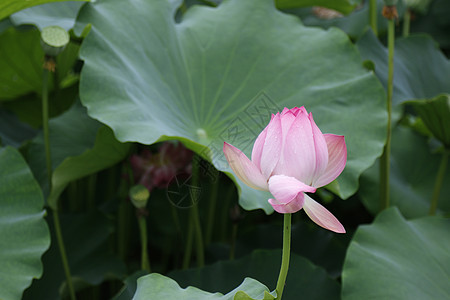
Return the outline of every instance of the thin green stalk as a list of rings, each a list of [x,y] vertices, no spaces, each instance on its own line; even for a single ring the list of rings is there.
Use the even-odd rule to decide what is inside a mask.
[[[390,204],[390,188],[389,184],[390,170],[390,161],[392,121],[391,122],[392,108],[393,82],[394,65],[394,50],[395,28],[395,20],[388,20],[388,61],[387,104],[388,119],[387,130],[387,138],[383,154],[380,160],[380,194],[381,208],[384,209],[388,208]]]
[[[431,202],[429,213],[429,215],[435,215],[437,208],[440,192],[445,174],[448,162],[448,156],[449,156],[448,152],[444,152],[441,161],[437,175],[433,192]]]
[[[283,238],[282,262],[276,288],[277,296],[276,300],[281,300],[289,267],[290,254],[291,232],[291,214],[284,214]]]
[[[63,240],[61,228],[58,211],[55,209],[53,209],[53,213],[55,230],[57,239],[58,246],[60,251],[61,258],[65,274],[68,288],[70,297],[71,300],[75,300],[76,299],[75,292],[70,271],[70,269],[66,253],[65,246]]]
[[[44,68],[43,73],[42,99],[42,115],[43,129],[45,148],[46,162],[47,176],[49,187],[48,185],[49,191],[51,190],[52,174],[51,152],[50,148],[49,127],[48,121],[49,119],[49,115],[48,110],[49,112],[48,95],[48,86],[49,70]]]
[[[403,20],[403,37],[407,37],[409,36],[410,28],[410,23],[411,13],[409,9],[406,9]]]
[[[184,254],[182,268],[184,270],[189,268],[190,261],[191,257],[193,240],[194,230],[193,220],[190,217],[189,220],[187,232],[187,236]]]
[[[43,72],[42,95],[42,116],[44,139],[45,147],[46,163],[49,192],[51,191],[52,185],[52,171],[51,152],[50,148],[49,127],[49,116],[48,112],[49,108],[48,101],[48,86],[49,70],[44,68]],[[59,249],[68,287],[69,293],[71,300],[76,300],[75,290],[73,284],[65,248],[63,240],[60,222],[57,207],[53,207],[52,210],[56,236]]]
[[[376,37],[377,35],[378,37],[377,18],[377,0],[370,0],[369,3],[369,22],[372,29]]]
[[[147,238],[147,227],[146,220],[144,216],[139,216],[138,219],[140,233],[141,241],[141,269],[146,271],[151,274],[150,264],[148,256],[148,251],[147,247],[148,243]]]
[[[208,216],[206,230],[205,241],[205,245],[207,246],[211,243],[212,239],[212,234],[214,225],[215,215],[215,209],[217,201],[218,188],[219,184],[219,177],[217,177],[213,183],[211,187],[210,202],[209,200]]]

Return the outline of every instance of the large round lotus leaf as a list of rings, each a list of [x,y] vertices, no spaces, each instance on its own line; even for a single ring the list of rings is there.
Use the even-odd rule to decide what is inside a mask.
[[[372,73],[364,69],[358,53],[345,34],[337,29],[326,30],[304,27],[298,18],[284,14],[276,10],[272,1],[229,0],[214,8],[194,6],[187,11],[180,23],[174,22],[174,15],[181,1],[135,1],[113,0],[84,5],[80,13],[79,24],[92,23],[92,29],[82,46],[81,55],[85,62],[81,75],[80,96],[90,115],[111,127],[120,141],[135,141],[146,144],[169,139],[180,139],[187,147],[209,158],[218,169],[224,171],[230,170],[222,152],[223,142],[228,142],[250,154],[253,142],[270,119],[270,115],[286,107],[304,106],[313,113],[316,123],[325,132],[345,135],[348,148],[348,160],[346,168],[332,189],[345,199],[356,191],[360,174],[381,154],[385,136],[386,116],[384,91]],[[240,181],[241,205],[247,209],[263,208],[268,212],[273,211],[267,202],[268,194],[249,189]],[[211,150],[207,156],[206,145]]]
[[[406,221],[395,207],[381,213],[371,225],[362,226],[357,230],[348,250],[343,272],[343,284],[342,299],[346,300],[357,299],[406,299],[411,300],[418,299],[450,299],[450,286],[449,282],[450,266],[450,220],[438,217],[426,217],[410,221]]]
[[[240,285],[225,295],[218,293],[210,293],[191,286],[184,289],[182,288],[173,280],[157,273],[153,273],[137,279],[137,290],[132,300],[159,299],[174,299],[197,300],[240,300],[249,299],[274,300],[275,298],[268,291],[267,287],[255,280],[247,277]]]
[[[441,159],[441,155],[436,153],[432,154],[428,145],[426,137],[420,135],[409,128],[399,126],[393,130],[392,140],[391,161],[390,184],[390,199],[392,206],[397,206],[404,216],[408,218],[413,218],[423,216],[428,214],[436,178]],[[379,164],[378,161],[373,166],[363,173],[360,180],[361,186],[358,193],[361,198],[364,205],[374,215],[378,213],[380,209],[379,188]],[[438,205],[438,212],[446,213],[450,212],[450,203],[449,199],[450,191],[450,185],[444,183],[450,182],[450,168],[447,168],[440,194]]]
[[[39,278],[44,270],[41,262],[41,256],[48,248],[50,244],[50,234],[44,218],[45,213],[43,209],[44,201],[42,193],[39,187],[26,163],[18,151],[10,147],[0,148],[0,276],[0,299],[6,300],[13,299],[21,299],[22,293],[31,283],[34,278]]]
[[[23,9],[25,9],[34,6],[51,2],[59,2],[68,1],[66,0],[35,0],[31,1],[15,0],[2,0],[0,3],[0,20],[10,15]],[[88,0],[70,0],[73,1],[90,1]]]

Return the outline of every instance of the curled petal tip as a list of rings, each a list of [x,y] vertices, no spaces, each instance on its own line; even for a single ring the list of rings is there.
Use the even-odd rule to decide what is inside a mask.
[[[346,233],[345,229],[341,223],[337,219],[334,215],[330,213],[327,209],[311,198],[308,195],[304,195],[304,201],[303,208],[312,221],[313,221],[318,225],[328,230],[338,233]]]

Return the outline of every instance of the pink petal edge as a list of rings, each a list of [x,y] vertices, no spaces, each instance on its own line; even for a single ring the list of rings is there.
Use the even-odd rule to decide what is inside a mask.
[[[344,136],[337,135],[331,134],[324,134],[328,149],[328,164],[326,168],[321,175],[317,176],[319,177],[313,181],[312,185],[317,188],[324,186],[328,184],[337,178],[342,172],[345,167],[347,159],[347,150],[345,142]]]
[[[324,228],[337,233],[346,233],[345,229],[341,223],[337,219],[334,215],[330,213],[327,209],[307,195],[304,195],[304,201],[303,208],[312,221],[318,225]]]
[[[316,158],[311,124],[307,114],[300,109],[287,134],[283,148],[283,155],[282,157],[283,161],[280,160],[279,165],[276,169],[276,174],[282,174],[294,177],[306,184],[311,184],[316,166]]]
[[[317,190],[315,188],[307,185],[293,177],[282,175],[275,175],[270,178],[268,183],[269,185],[269,190],[275,198],[278,204],[287,204],[295,199],[299,193],[305,192],[309,192],[313,193]]]
[[[242,181],[247,185],[254,189],[268,191],[268,185],[266,180],[257,167],[248,158],[242,151],[231,145],[225,142],[224,141],[223,151],[228,162],[230,166],[238,178]]]
[[[281,118],[279,113],[277,113],[270,122],[267,127],[267,131],[264,143],[262,146],[262,151],[260,160],[260,164],[259,168],[261,172],[265,177],[265,178],[269,178],[278,162],[280,155],[282,147],[282,131]]]
[[[269,199],[268,201],[272,206],[276,212],[281,213],[294,213],[302,209],[304,201],[304,193],[299,193],[296,198],[292,201],[286,204],[282,204],[280,203],[275,199]]]
[[[267,130],[268,126],[265,127],[265,128],[259,135],[255,141],[253,147],[251,157],[251,161],[259,168],[260,168],[261,162],[261,158],[266,138],[267,134]]]
[[[326,140],[323,134],[319,128],[314,121],[312,113],[310,113],[308,117],[310,121],[311,125],[313,138],[314,142],[315,157],[316,159],[315,164],[315,168],[312,182],[314,182],[316,178],[323,174],[327,167],[328,163],[329,155]]]

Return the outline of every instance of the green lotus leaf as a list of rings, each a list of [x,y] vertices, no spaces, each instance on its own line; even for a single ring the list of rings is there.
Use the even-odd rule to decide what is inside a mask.
[[[23,9],[24,9],[38,5],[53,2],[64,2],[68,0],[30,0],[26,1],[20,0],[3,0],[0,4],[0,20],[1,20],[10,15]],[[89,0],[69,0],[72,1],[91,1]]]
[[[435,41],[428,36],[424,35],[412,35],[406,38],[398,38],[395,43],[394,64],[394,77],[393,104],[399,104],[407,100],[432,98],[442,93],[450,93],[450,62],[440,50]],[[384,86],[387,86],[388,66],[387,64],[388,56],[387,50],[369,30],[357,43],[361,52],[361,56],[365,59],[372,60],[375,64],[375,72]]]
[[[113,300],[128,300],[132,298],[136,291],[137,285],[137,279],[145,275],[147,275],[147,271],[140,270],[128,276],[123,282],[124,284],[122,288],[112,299]]]
[[[256,250],[251,254],[235,260],[229,261],[220,261],[202,268],[174,271],[168,275],[174,279],[182,286],[195,286],[201,289],[224,293],[234,288],[247,277],[251,277],[265,284],[271,289],[275,289],[277,281],[282,255],[281,250]],[[305,258],[291,252],[291,257],[289,270],[283,295],[283,299],[288,300],[297,300],[299,295],[306,299],[322,299],[324,300],[339,299],[340,293],[340,285],[334,280],[330,278],[324,269],[315,265]],[[299,241],[293,240],[292,245]],[[282,231],[280,227],[279,234],[281,236]],[[281,247],[281,243],[277,244]]]
[[[113,165],[123,159],[127,154],[130,145],[121,143],[116,140],[112,131],[95,120],[87,116],[85,108],[76,102],[70,110],[58,117],[49,121],[50,141],[53,168],[52,181],[52,189],[49,194],[46,184],[47,176],[45,165],[45,150],[43,136],[42,134],[35,138],[29,148],[28,153],[28,159],[31,167],[36,177],[44,189],[49,195],[47,201],[50,206],[56,207],[58,198],[68,184],[72,181],[97,172]]]
[[[448,0],[435,0],[430,3],[427,13],[424,15],[417,14],[415,20],[411,24],[411,32],[424,33],[430,34],[439,44],[443,48],[448,48],[450,45],[450,36],[448,33],[450,29],[450,22],[448,16],[450,13],[450,7]]]
[[[363,299],[450,299],[449,277],[450,271],[450,220],[439,217],[426,217],[409,221],[406,221],[397,208],[391,208],[379,214],[372,225],[362,225],[356,232],[348,250],[344,266],[342,279],[343,283],[342,300]]]
[[[40,189],[25,161],[17,150],[11,147],[0,148],[0,270],[0,299],[6,300],[15,299],[21,299],[23,291],[30,285],[33,279],[41,277],[43,270],[41,257],[50,245],[50,233],[44,217],[46,213],[43,209],[44,199]]]
[[[436,153],[431,153],[426,137],[422,136],[408,128],[399,126],[393,130],[392,140],[391,161],[390,184],[390,193],[391,205],[397,206],[404,216],[408,218],[413,218],[427,215],[429,210],[436,177],[441,159],[441,155]],[[380,209],[379,190],[379,164],[378,161],[361,176],[361,186],[358,192],[366,208],[374,215],[378,213]],[[450,195],[450,185],[443,184],[438,203],[438,213],[443,213],[450,212],[450,201],[448,201],[448,195]],[[450,169],[447,169],[443,182],[450,182]]]
[[[0,100],[11,99],[31,92],[40,93],[42,89],[42,69],[44,54],[40,44],[40,33],[36,30],[18,31],[11,27],[0,35],[0,55],[2,58],[0,61]]]
[[[255,280],[247,277],[239,286],[232,291],[224,295],[220,293],[212,293],[206,292],[194,287],[188,287],[185,289],[182,288],[172,279],[156,273],[152,273],[152,274],[144,276],[138,279],[137,289],[133,299],[137,300],[144,299],[172,299],[195,300],[200,300],[204,299],[213,300],[231,300],[236,299],[235,296],[239,291],[245,291],[246,296],[252,298],[245,298],[245,295],[239,294],[237,299],[260,299],[258,300],[275,299],[273,298],[267,298],[267,287]]]
[[[412,105],[417,113],[419,115],[427,129],[432,133],[434,137],[443,143],[447,149],[450,149],[450,94],[444,94],[432,99],[409,101],[405,103],[411,105]]]
[[[106,280],[123,278],[126,273],[126,266],[113,252],[109,243],[114,230],[113,221],[103,214],[98,212],[91,212],[89,213],[65,214],[60,214],[61,226],[69,264],[75,287],[78,290],[91,286],[98,285]],[[53,223],[50,217],[49,224],[51,228],[53,242],[47,253],[45,253],[42,260],[44,264],[45,271],[42,278],[34,282],[30,288],[25,291],[23,299],[28,300],[40,299],[53,300],[65,299],[69,297],[60,255],[56,239]]]
[[[66,1],[68,2],[54,2],[28,8],[20,11],[10,16],[10,19],[14,25],[33,24],[41,30],[46,27],[57,25],[68,31],[73,27],[79,10],[84,3],[82,1],[74,2]]]
[[[13,25],[9,19],[8,17],[7,19],[1,20],[0,23],[0,33],[1,33],[7,29],[13,26]]]
[[[357,1],[347,0],[320,0],[322,1],[314,0],[276,0],[276,6],[281,9],[294,8],[313,6],[317,6],[324,7],[338,11],[342,13],[347,14],[353,11],[357,5]]]
[[[216,8],[193,6],[185,14],[180,23],[175,22],[174,16],[180,1],[162,1],[156,2],[112,0],[107,2],[89,3],[81,9],[76,31],[81,32],[84,24],[92,22],[92,29],[84,41],[80,54],[85,63],[81,74],[80,97],[90,116],[111,127],[120,141],[135,141],[146,144],[172,139],[179,139],[188,147],[211,161],[220,171],[231,172],[222,152],[223,141],[233,144],[248,155],[257,136],[270,120],[270,115],[286,107],[303,106],[313,112],[316,123],[325,132],[345,135],[349,151],[346,169],[334,184],[333,190],[345,199],[357,190],[359,176],[381,153],[385,138],[386,116],[384,91],[372,73],[365,69],[355,48],[344,33],[336,29],[325,30],[303,26],[298,18],[278,12],[271,1],[249,1],[233,0],[225,1]],[[240,189],[240,204],[246,209],[262,208],[268,213],[273,211],[267,201],[268,193],[252,190],[237,179]]]
[[[12,26],[0,34],[0,55],[2,58],[0,61],[0,102],[8,100],[13,100],[17,98],[28,94],[40,96],[42,91],[42,79],[44,56],[40,40],[40,33],[37,29],[29,30],[17,30]],[[69,43],[65,50],[56,58],[57,66],[57,79],[53,80],[54,75],[52,75],[49,85],[49,90],[52,91],[72,85],[77,79],[72,73],[73,66],[78,57],[78,52],[79,46],[73,43]]]
[[[354,39],[356,39],[364,35],[366,31],[370,28],[369,9],[369,1],[364,1],[348,15],[340,15],[336,12],[333,14],[329,12],[311,8],[290,9],[286,12],[299,16],[306,26],[319,26],[323,28],[337,27],[341,29]],[[387,31],[387,20],[382,15],[382,9],[384,5],[383,0],[377,0],[377,26],[379,34],[382,35]],[[402,17],[405,10],[405,6],[401,0],[397,6],[399,16]]]
[[[24,142],[33,138],[37,133],[37,131],[28,125],[20,121],[15,115],[8,111],[0,108],[0,145],[4,146],[8,145],[12,146],[16,148],[20,146]]]

